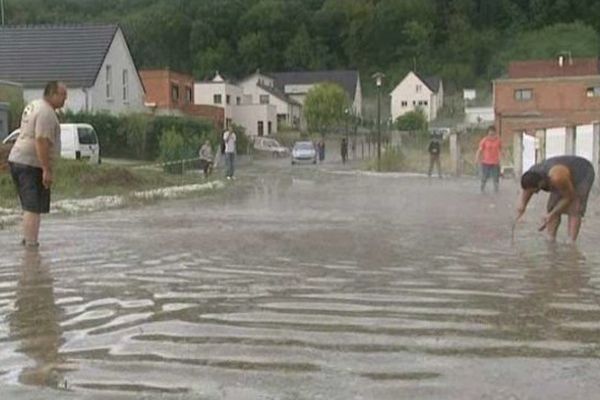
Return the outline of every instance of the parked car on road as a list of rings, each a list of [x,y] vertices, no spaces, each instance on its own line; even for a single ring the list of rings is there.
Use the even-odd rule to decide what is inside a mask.
[[[254,149],[262,152],[266,152],[270,153],[274,157],[285,157],[289,154],[289,150],[285,147],[280,144],[277,140],[271,138],[263,137],[256,137],[254,140]]]
[[[93,127],[89,124],[77,123],[71,124],[60,124],[61,130],[61,158],[79,160],[87,160],[93,164],[101,164],[100,151],[100,145],[98,141],[97,135]],[[12,146],[16,141],[20,133],[20,129],[17,129],[4,139],[2,143]]]
[[[317,164],[317,153],[313,142],[309,141],[302,141],[295,143],[292,150],[291,163],[293,165],[299,163],[308,163]]]

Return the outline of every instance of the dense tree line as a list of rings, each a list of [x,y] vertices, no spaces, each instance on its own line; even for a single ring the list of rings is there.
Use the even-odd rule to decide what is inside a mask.
[[[596,0],[101,0],[4,0],[7,23],[119,22],[124,28],[138,67],[165,67],[193,73],[197,79],[205,79],[217,70],[226,75],[240,77],[259,68],[264,71],[325,69],[332,68],[359,68],[365,81],[376,69],[388,74],[387,84],[395,83],[411,68],[425,75],[437,74],[443,77],[449,89],[486,83],[504,72],[508,60],[552,57],[563,51],[570,51],[573,56],[596,56],[599,48],[600,2]]]

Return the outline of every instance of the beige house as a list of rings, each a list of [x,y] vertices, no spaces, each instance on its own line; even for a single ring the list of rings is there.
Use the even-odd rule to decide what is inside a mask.
[[[437,118],[438,111],[443,105],[443,85],[441,79],[437,77],[422,78],[416,73],[411,71],[405,77],[395,88],[390,94],[391,98],[391,116],[394,121],[399,117],[409,112],[417,109],[421,109],[430,123]]]
[[[253,91],[251,82],[246,85],[249,92],[245,92],[244,87],[237,83],[231,82],[225,79],[217,72],[214,78],[210,81],[198,82],[194,83],[194,105],[210,105],[224,108],[224,127],[229,127],[232,123],[244,127],[248,136],[263,136],[277,133],[277,106],[271,103],[270,98],[265,98],[265,91]]]
[[[273,78],[258,71],[237,83],[242,88],[246,102],[250,103],[265,104],[270,104],[276,107],[277,118],[278,124],[285,124],[290,127],[299,128],[302,116],[302,105],[297,101],[288,96],[275,86],[275,82]]]

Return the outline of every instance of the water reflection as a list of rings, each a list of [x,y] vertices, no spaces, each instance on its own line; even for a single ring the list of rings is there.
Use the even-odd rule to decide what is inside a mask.
[[[33,365],[24,367],[19,376],[19,381],[24,384],[31,385],[56,387],[60,379],[57,368],[61,360],[58,350],[61,343],[61,331],[58,321],[58,312],[55,302],[53,283],[53,278],[47,264],[44,263],[38,251],[30,250],[23,253],[20,272],[17,285],[15,311],[10,317],[10,324],[11,336],[21,341],[20,351],[27,355],[33,361]]]

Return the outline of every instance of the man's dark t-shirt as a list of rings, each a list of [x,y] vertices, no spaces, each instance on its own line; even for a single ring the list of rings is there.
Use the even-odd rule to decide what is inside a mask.
[[[435,156],[439,155],[440,151],[440,143],[437,141],[431,141],[429,145],[428,150],[431,155]]]

